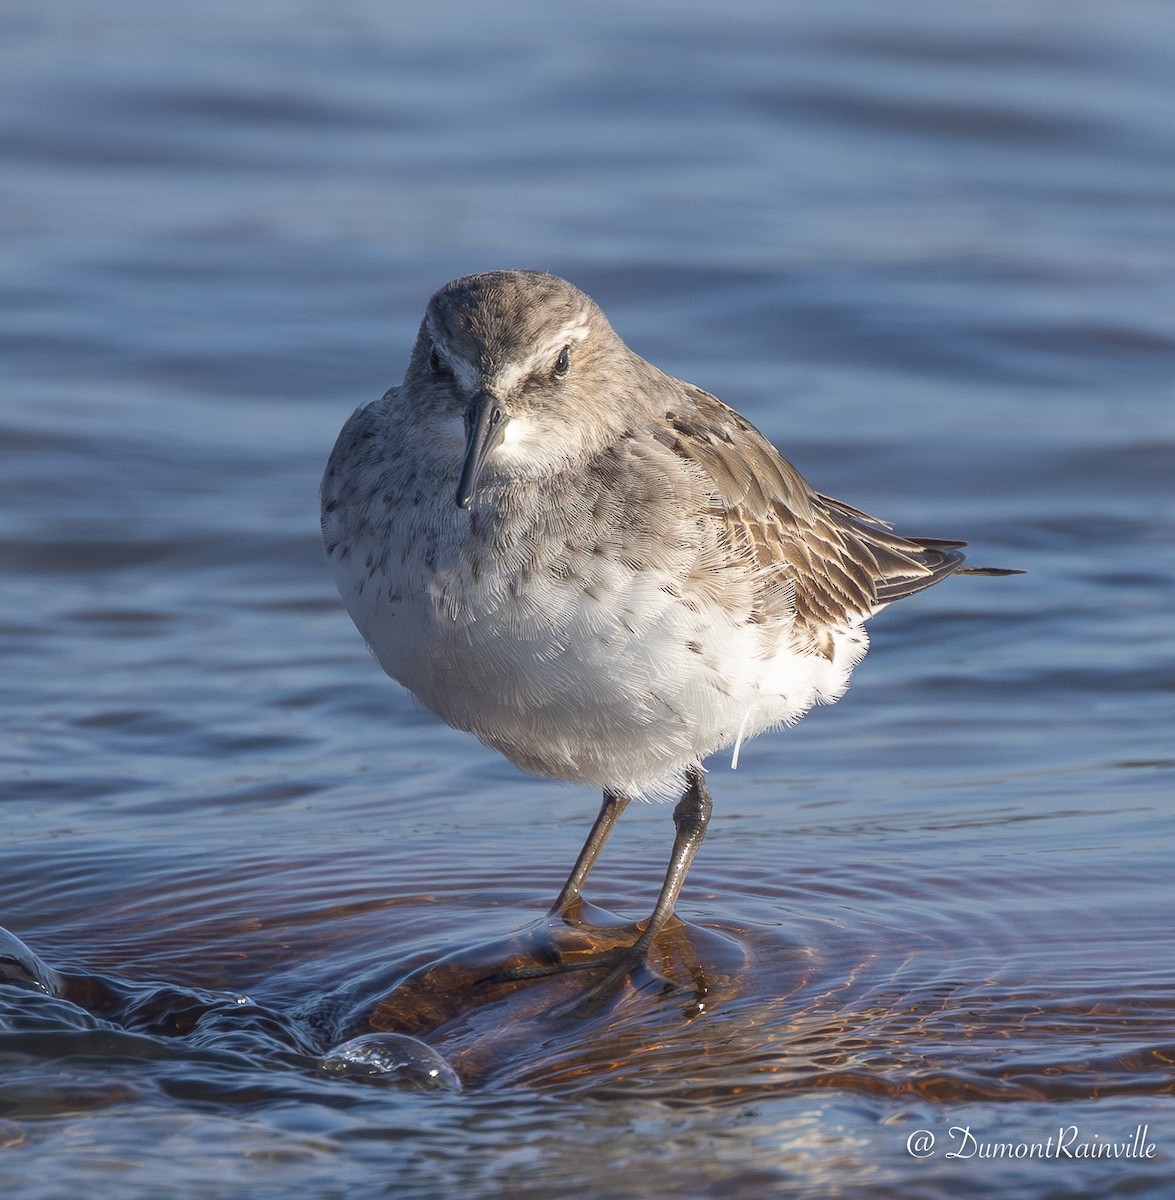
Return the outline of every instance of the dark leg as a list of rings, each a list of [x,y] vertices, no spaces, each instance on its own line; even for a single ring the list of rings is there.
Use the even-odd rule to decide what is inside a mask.
[[[583,846],[573,869],[552,907],[552,913],[561,913],[579,898],[583,884],[616,823],[630,802],[628,796],[605,792],[601,808],[594,824]]]
[[[705,835],[712,810],[711,796],[699,769],[693,769],[688,773],[686,789],[674,812],[676,835],[672,854],[657,902],[644,931],[628,952],[638,961],[643,961],[652,942],[672,915],[687,874]]]
[[[710,793],[698,768],[688,772],[686,789],[674,812],[676,835],[672,854],[656,905],[642,933],[631,946],[582,959],[502,972],[497,977],[498,981],[528,979],[581,970],[607,970],[606,975],[565,1011],[590,1012],[627,976],[645,963],[652,943],[671,917],[686,876],[704,837],[712,808]],[[627,797],[606,795],[599,816],[553,911],[559,912],[564,903],[573,901],[613,826],[628,802]]]

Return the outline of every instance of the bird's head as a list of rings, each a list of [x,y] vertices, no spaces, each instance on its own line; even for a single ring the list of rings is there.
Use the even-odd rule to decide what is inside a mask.
[[[520,270],[488,272],[459,278],[445,285],[430,299],[404,383],[415,401],[463,427],[463,450],[455,471],[455,501],[460,508],[470,507],[483,481],[545,474],[590,453],[632,419],[631,397],[643,363],[617,336],[594,301],[565,280],[549,274]]]

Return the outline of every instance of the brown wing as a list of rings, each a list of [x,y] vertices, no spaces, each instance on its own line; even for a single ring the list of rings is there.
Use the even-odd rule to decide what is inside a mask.
[[[825,651],[829,646],[826,629],[859,623],[885,604],[928,587],[962,568],[961,542],[903,538],[892,533],[888,525],[843,502],[815,493],[800,475],[753,426],[732,409],[700,389],[689,388],[689,400],[666,415],[655,436],[678,455],[698,465],[715,484],[711,512],[720,518],[728,544],[739,556],[764,570],[764,618],[782,606],[794,613],[800,639]]]

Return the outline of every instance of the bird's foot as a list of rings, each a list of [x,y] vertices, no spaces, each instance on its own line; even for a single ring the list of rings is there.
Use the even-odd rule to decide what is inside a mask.
[[[591,984],[586,991],[567,1000],[550,1011],[551,1016],[589,1016],[599,1011],[619,990],[627,980],[631,980],[634,991],[657,990],[665,994],[675,994],[686,990],[680,984],[652,969],[648,963],[649,947],[639,940],[631,945],[580,955],[560,955],[555,962],[500,969],[484,981],[491,983],[522,982],[586,971],[603,971],[603,976]]]
[[[675,995],[685,990],[682,986],[649,967],[647,950],[635,946],[603,956],[590,966],[607,971],[602,978],[594,982],[587,990],[552,1009],[549,1015],[557,1018],[565,1016],[588,1017],[596,1014],[617,994],[626,981],[630,982],[634,991],[654,990],[663,995]]]

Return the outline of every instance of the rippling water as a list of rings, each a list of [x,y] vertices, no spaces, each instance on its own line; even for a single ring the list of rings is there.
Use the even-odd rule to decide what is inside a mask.
[[[1162,3],[593,5],[208,4],[65,3],[0,11],[0,398],[0,710],[5,728],[0,832],[0,1174],[4,1196],[235,1197],[653,1195],[1164,1195],[1175,1159],[1175,907],[1170,880],[1175,778],[1175,334],[1175,27]],[[567,935],[542,920],[598,804],[593,794],[529,778],[419,710],[370,661],[330,587],[317,541],[316,482],[333,436],[352,407],[399,379],[424,299],[453,274],[515,264],[555,269],[594,294],[634,349],[743,409],[819,487],[920,534],[969,539],[979,562],[1030,568],[1019,580],[957,579],[885,612],[847,699],[745,749],[737,773],[714,762],[715,817],[662,959],[705,1003],[643,992],[590,1019],[550,1016],[562,983],[496,992],[476,983],[481,965]],[[604,928],[648,913],[672,838],[666,807],[629,811],[589,887],[591,922]],[[1074,1127],[1083,1143],[1129,1141],[1141,1125],[1154,1157],[988,1160],[967,1144],[1038,1143]]]

